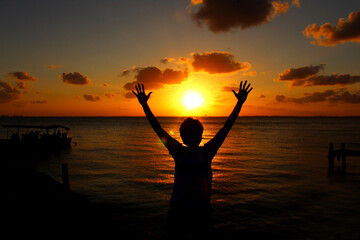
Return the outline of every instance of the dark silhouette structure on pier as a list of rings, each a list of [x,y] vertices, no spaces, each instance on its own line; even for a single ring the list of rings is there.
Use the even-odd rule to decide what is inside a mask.
[[[341,143],[341,148],[339,149],[334,149],[334,145],[335,144],[331,143],[329,145],[329,152],[328,156],[329,164],[329,172],[332,172],[334,169],[334,161],[335,157],[340,162],[341,160],[341,171],[344,172],[346,171],[346,162],[347,156],[360,156],[360,150],[350,150],[345,148],[345,143]]]

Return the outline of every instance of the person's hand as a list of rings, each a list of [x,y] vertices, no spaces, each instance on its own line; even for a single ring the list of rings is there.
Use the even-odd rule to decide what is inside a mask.
[[[244,83],[244,85],[242,85],[243,83],[241,80],[240,85],[239,92],[237,93],[233,90],[232,90],[235,96],[238,100],[240,103],[244,103],[246,100],[248,95],[253,88],[250,88],[250,82],[246,87],[247,81],[247,79]]]
[[[145,93],[144,86],[143,84],[139,84],[136,86],[135,84],[135,86],[137,93],[136,93],[133,91],[132,91],[135,96],[137,97],[139,102],[142,106],[146,104],[148,100],[149,99],[152,92],[150,92],[147,96]]]

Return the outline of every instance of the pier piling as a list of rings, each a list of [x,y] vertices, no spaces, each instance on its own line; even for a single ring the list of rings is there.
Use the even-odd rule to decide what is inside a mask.
[[[63,163],[62,166],[62,170],[63,186],[64,186],[66,190],[69,190],[70,189],[69,182],[68,168],[68,164],[67,163]]]

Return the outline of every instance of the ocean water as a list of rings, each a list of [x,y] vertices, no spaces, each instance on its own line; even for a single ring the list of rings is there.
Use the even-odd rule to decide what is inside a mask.
[[[239,117],[237,121],[212,163],[213,173],[212,203],[215,229],[224,236],[262,236],[287,239],[360,239],[360,157],[347,157],[347,174],[335,173],[329,175],[327,158],[329,142],[333,142],[338,149],[343,141],[347,148],[360,150],[360,118],[355,117],[339,118],[317,117]],[[94,202],[110,206],[117,215],[127,215],[126,225],[121,226],[125,229],[141,227],[160,236],[164,233],[165,221],[174,178],[174,162],[144,117],[126,117],[98,118],[94,117],[74,118],[25,118],[0,118],[0,124],[60,124],[70,127],[69,135],[73,138],[72,149],[36,163],[36,168],[61,182],[61,163],[68,163],[71,189],[83,194]],[[211,139],[222,126],[226,118],[209,117],[200,119],[204,126],[203,144]],[[180,141],[179,127],[184,118],[168,118],[162,117],[158,119],[164,129]],[[5,129],[0,129],[0,139],[8,134]],[[341,165],[335,160],[335,169]]]

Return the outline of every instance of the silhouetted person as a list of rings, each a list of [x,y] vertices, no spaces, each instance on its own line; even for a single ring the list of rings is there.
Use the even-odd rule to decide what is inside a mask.
[[[238,94],[233,90],[234,95],[238,100],[232,112],[226,121],[222,129],[209,141],[203,146],[199,146],[202,139],[203,127],[199,121],[188,117],[181,125],[180,130],[181,137],[185,146],[180,143],[169,135],[160,125],[148,106],[147,102],[152,92],[146,95],[144,85],[135,86],[137,94],[133,91],[144,110],[144,111],[149,122],[175,161],[175,179],[167,219],[168,234],[171,239],[199,239],[211,237],[213,227],[212,222],[211,205],[210,201],[212,178],[211,162],[235,122],[244,102],[246,101],[248,94],[252,89],[246,80],[244,86],[241,80]]]

